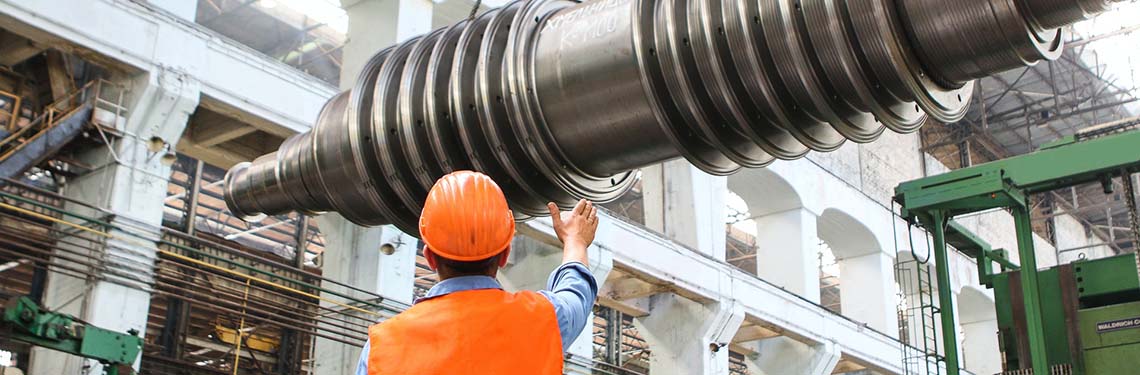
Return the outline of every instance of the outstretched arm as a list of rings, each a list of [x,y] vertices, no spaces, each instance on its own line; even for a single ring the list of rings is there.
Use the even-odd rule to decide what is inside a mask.
[[[587,267],[588,263],[587,249],[593,241],[598,224],[596,208],[589,202],[582,199],[572,211],[563,213],[552,203],[548,204],[558,237],[563,243],[563,264],[551,274],[547,287],[548,291],[541,291],[553,303],[557,317],[564,351],[569,347],[585,328],[596,298],[598,287],[597,282]]]

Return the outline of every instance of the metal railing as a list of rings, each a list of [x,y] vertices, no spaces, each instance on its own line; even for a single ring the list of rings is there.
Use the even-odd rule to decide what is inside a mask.
[[[18,126],[20,117],[20,111],[22,102],[22,98],[14,94],[0,90],[0,123],[8,132],[12,132]]]
[[[52,128],[82,108],[85,104],[91,104],[95,109],[110,110],[112,117],[111,124],[117,124],[126,111],[121,103],[125,96],[125,90],[122,86],[106,80],[98,79],[89,82],[80,88],[58,99],[43,108],[43,112],[34,118],[28,125],[20,127],[0,141],[0,149],[5,149],[0,156],[0,161],[6,160],[25,145],[46,133]],[[106,92],[111,92],[112,87],[117,94],[115,102],[100,97]]]
[[[107,272],[102,255],[106,239],[142,244],[155,243],[157,253],[148,326],[146,368],[172,361],[194,365],[195,370],[231,370],[239,364],[234,352],[241,354],[241,367],[246,370],[278,363],[295,365],[288,373],[299,373],[306,368],[303,355],[317,337],[352,345],[363,345],[368,325],[395,314],[403,306],[389,306],[378,295],[307,272],[291,265],[225,244],[165,229],[161,239],[143,238],[117,227],[107,210],[94,208],[92,213],[78,214],[76,208],[93,208],[88,204],[9,179],[0,192],[0,259],[17,263],[24,280],[33,268],[77,279],[98,279]],[[254,336],[292,345],[295,350],[291,357],[275,358],[274,353],[254,352],[257,348],[226,349],[228,344],[206,334],[216,331],[219,325],[242,332],[243,341]],[[176,335],[164,334],[179,304],[187,306],[183,327],[192,327]],[[33,283],[25,281],[6,283],[4,294],[20,295],[28,293]],[[230,361],[204,363],[203,355],[227,352]],[[164,354],[172,346],[181,346],[180,357]]]

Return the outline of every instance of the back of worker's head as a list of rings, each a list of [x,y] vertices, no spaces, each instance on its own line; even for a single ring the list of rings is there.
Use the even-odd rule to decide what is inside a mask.
[[[505,260],[498,256],[505,254],[515,233],[514,219],[501,188],[489,177],[481,173],[469,171],[457,171],[440,178],[429,193],[420,218],[420,235],[425,244],[425,255],[441,275],[446,271],[456,275],[481,274],[497,269]]]

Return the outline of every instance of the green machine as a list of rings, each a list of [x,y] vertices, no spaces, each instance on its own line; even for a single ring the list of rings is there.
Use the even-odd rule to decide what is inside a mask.
[[[1035,152],[900,184],[896,189],[895,201],[901,205],[900,215],[909,222],[925,228],[933,238],[932,248],[938,285],[950,285],[947,243],[977,261],[980,281],[994,290],[1005,369],[1011,374],[1063,374],[1108,375],[1140,374],[1140,258],[1135,254],[1125,254],[1097,260],[1083,260],[1038,271],[1033,242],[1029,197],[1033,194],[1099,181],[1109,192],[1114,178],[1123,177],[1128,206],[1135,214],[1136,206],[1130,176],[1140,170],[1140,122],[1134,121],[1091,129],[1044,146]],[[1006,251],[991,246],[953,221],[953,217],[996,208],[1008,209],[1014,218],[1018,250],[1018,262],[1008,259]],[[955,322],[952,309],[939,310],[942,329],[945,367],[950,375],[960,375]],[[953,296],[949,287],[939,288],[939,306],[951,306]],[[1138,231],[1134,213],[1131,228]]]
[[[132,366],[141,352],[142,338],[138,337],[138,332],[133,330],[125,334],[112,331],[86,324],[71,316],[43,310],[28,297],[20,297],[9,300],[0,313],[0,336],[26,343],[96,360],[103,364],[105,375],[123,375],[133,373]]]
[[[1042,318],[1047,364],[1054,373],[1097,375],[1140,373],[1140,274],[1137,256],[1132,253],[1102,259],[1083,260],[1039,271],[1038,276]],[[1027,308],[1019,294],[1025,290],[1021,286],[1018,271],[996,275],[993,279],[1000,339],[1008,368],[1028,368],[1032,357],[1026,344],[1027,325],[1019,318]]]

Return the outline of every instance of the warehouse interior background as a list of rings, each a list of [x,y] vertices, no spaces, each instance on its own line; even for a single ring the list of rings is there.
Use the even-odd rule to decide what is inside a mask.
[[[422,255],[422,243],[392,226],[362,228],[335,214],[312,216],[294,213],[246,222],[227,209],[223,188],[226,169],[274,151],[289,137],[309,130],[329,98],[351,87],[370,56],[383,48],[507,3],[501,0],[261,0],[0,0],[0,300],[28,298],[44,308],[114,332],[136,332],[142,351],[127,367],[142,374],[353,374],[370,325],[401,312],[438,281]],[[952,124],[929,119],[918,132],[885,134],[874,143],[847,142],[837,150],[716,177],[678,159],[639,170],[631,191],[606,205],[590,265],[601,287],[592,323],[566,354],[567,374],[945,374],[938,311],[954,311],[962,374],[1010,374],[999,347],[999,297],[980,280],[976,261],[958,251],[949,252],[950,285],[934,283],[931,234],[900,217],[894,190],[901,183],[1030,153],[1050,143],[1104,126],[1135,127],[1140,121],[1136,66],[1140,68],[1140,4],[1124,1],[1108,12],[1071,26],[1060,58],[976,80],[968,114]],[[1036,263],[1043,268],[1137,252],[1135,193],[1125,187],[1140,183],[1134,172],[1120,177],[1030,195]],[[548,219],[521,222],[511,261],[499,277],[507,289],[540,289],[561,257]],[[0,374],[100,374],[111,365],[9,338],[0,329]],[[990,209],[954,219],[996,249],[1018,250],[1014,218],[1008,210]],[[933,306],[940,287],[951,290],[953,306]]]

